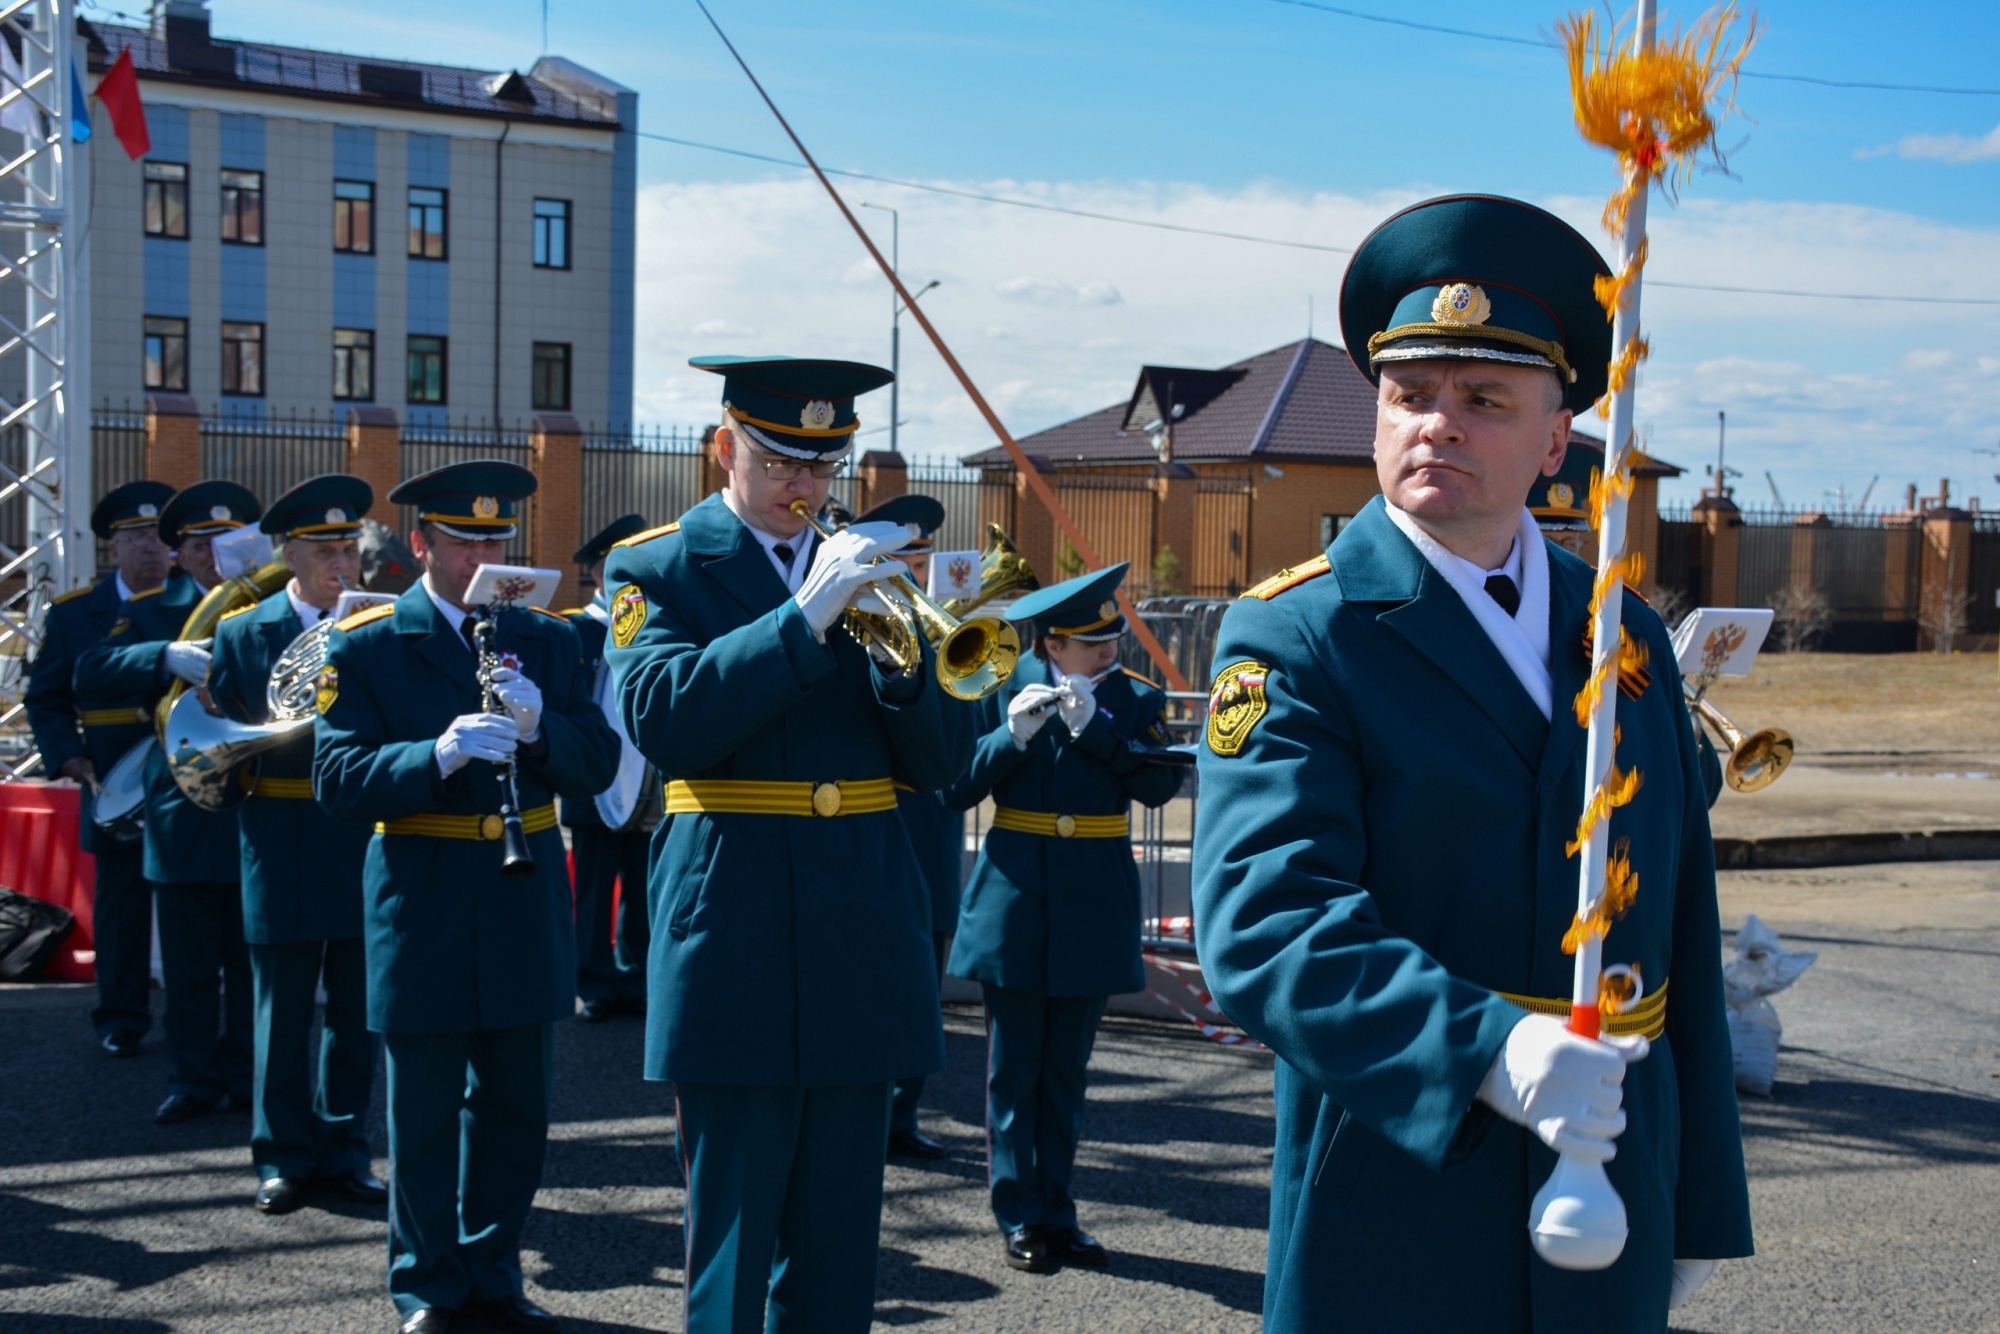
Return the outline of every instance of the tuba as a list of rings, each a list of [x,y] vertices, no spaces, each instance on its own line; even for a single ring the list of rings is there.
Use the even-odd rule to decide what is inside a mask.
[[[1013,673],[1020,651],[1018,632],[1008,623],[989,616],[958,620],[924,594],[906,574],[890,580],[897,596],[882,598],[890,609],[888,615],[849,608],[843,620],[858,641],[878,643],[901,669],[907,671],[921,661],[920,640],[929,642],[936,654],[940,687],[955,698],[971,701],[984,698],[1002,686]],[[839,531],[814,517],[809,502],[800,498],[790,508],[824,539]]]
[[[1782,729],[1770,728],[1747,734],[1701,693],[1688,687],[1687,693],[1690,710],[1701,723],[1706,724],[1729,753],[1724,768],[1724,780],[1731,789],[1746,793],[1761,790],[1777,780],[1793,760],[1795,745],[1792,735]]]
[[[989,539],[981,558],[980,591],[975,597],[949,600],[943,604],[944,611],[955,617],[962,618],[975,609],[996,598],[1039,590],[1040,584],[1029,563],[998,523],[988,523]]]

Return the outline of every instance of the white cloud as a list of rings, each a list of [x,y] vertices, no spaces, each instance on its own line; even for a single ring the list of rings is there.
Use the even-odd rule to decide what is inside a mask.
[[[1904,137],[1890,149],[1865,151],[1863,156],[1874,156],[1891,150],[1904,159],[1935,160],[1959,164],[2000,159],[2000,125],[1981,137],[1953,134],[1921,134]]]
[[[1693,471],[1668,493],[1690,498],[1714,449],[1716,410],[1728,411],[1730,462],[1758,482],[1768,467],[1793,503],[1815,502],[1834,485],[1855,493],[1879,472],[1877,497],[1949,475],[1954,493],[1999,496],[1987,461],[1971,451],[1995,443],[1989,408],[2000,392],[2000,308],[1810,300],[1649,287],[1643,308],[1655,356],[1641,374],[1639,412],[1653,450]],[[905,192],[902,262],[907,277],[944,280],[923,305],[1011,429],[1023,434],[1126,398],[1140,364],[1222,365],[1293,341],[1305,332],[1309,297],[1318,309],[1318,337],[1338,342],[1335,308],[1346,256],[1142,229]],[[641,417],[684,425],[714,419],[717,384],[684,364],[700,353],[769,352],[889,360],[886,288],[825,196],[811,180],[646,186],[639,202],[638,380]],[[1814,203],[1722,203],[1697,197],[1653,211],[1651,279],[1735,286],[2000,298],[2000,228],[1955,227],[1894,210]],[[1350,247],[1391,211],[1430,191],[1363,197],[1256,186],[1230,191],[1139,183],[977,183],[973,188],[1166,222]],[[993,443],[976,410],[911,319],[903,320],[903,449],[913,455],[963,454]],[[1542,200],[1598,242],[1599,198]],[[887,395],[862,405],[864,420],[886,421]]]

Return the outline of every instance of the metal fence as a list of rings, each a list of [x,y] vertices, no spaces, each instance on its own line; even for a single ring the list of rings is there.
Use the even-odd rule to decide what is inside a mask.
[[[510,426],[480,422],[440,427],[405,425],[401,431],[400,448],[401,476],[409,478],[456,463],[482,459],[496,459],[532,468],[532,450],[527,427],[518,423]],[[519,508],[516,535],[506,548],[507,561],[519,564],[530,563],[529,534],[533,500],[532,496]],[[408,533],[417,525],[414,506],[401,505],[398,531]]]
[[[985,528],[982,519],[982,487],[995,485],[985,479],[984,470],[965,467],[954,462],[921,461],[910,464],[907,475],[908,491],[934,497],[945,507],[944,525],[934,539],[935,548],[942,551],[983,550],[986,543]],[[1011,475],[1003,472],[1000,479],[1011,485]]]
[[[1101,566],[1129,561],[1140,586],[1149,581],[1157,542],[1157,498],[1152,478],[1123,469],[1062,468],[1050,478],[1058,500],[1095,547]],[[1081,559],[1066,542],[1060,544],[1054,571],[1036,570],[1046,584],[1084,572]]]
[[[581,530],[586,539],[626,513],[640,513],[652,527],[677,520],[703,498],[703,453],[699,432],[689,429],[665,428],[607,435],[587,434],[583,441]]]
[[[1968,629],[1974,633],[1993,633],[2000,628],[2000,571],[2000,513],[1975,513],[1971,537],[1968,600]]]
[[[1186,573],[1179,588],[1154,587],[1153,592],[1165,595],[1174,593],[1218,597],[1235,597],[1249,585],[1253,482],[1248,472],[1241,474],[1203,474],[1195,483],[1193,552],[1174,554]]]
[[[310,415],[256,418],[234,416],[203,418],[201,422],[201,471],[203,478],[226,478],[247,487],[260,502],[267,504],[300,482],[325,473],[345,471],[347,460],[347,432],[343,423]]]

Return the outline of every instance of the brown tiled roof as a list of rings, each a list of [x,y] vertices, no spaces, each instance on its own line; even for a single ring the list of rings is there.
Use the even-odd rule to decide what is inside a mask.
[[[1172,458],[1175,463],[1283,460],[1366,464],[1372,459],[1376,392],[1341,347],[1307,338],[1217,370],[1145,365],[1127,402],[1113,405],[1019,439],[1025,453],[1052,466],[1151,464],[1160,460],[1148,430],[1165,420],[1159,405],[1171,401],[1184,409],[1173,425]],[[1006,450],[996,446],[964,457],[974,467],[1009,467]],[[1682,469],[1642,456],[1639,475],[1678,476]],[[1603,438],[1576,430],[1573,443],[1602,455]]]
[[[177,36],[172,44],[178,63],[170,58],[168,38],[148,29],[90,21],[79,26],[88,46],[90,70],[102,73],[126,50],[130,50],[137,73],[144,79],[241,88],[307,98],[416,108],[426,106],[451,113],[561,122],[617,130],[617,120],[528,74],[476,70],[417,62],[386,60],[254,42],[221,39],[184,41]]]

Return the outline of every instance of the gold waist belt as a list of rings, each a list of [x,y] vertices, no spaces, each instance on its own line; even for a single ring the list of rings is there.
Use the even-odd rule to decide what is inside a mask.
[[[311,780],[303,778],[284,778],[259,776],[250,790],[251,796],[286,799],[313,799],[314,795]]]
[[[497,841],[504,836],[504,819],[498,814],[474,815],[426,814],[376,823],[376,833],[388,835],[409,835],[478,841]],[[557,823],[556,807],[553,802],[521,812],[523,827],[528,834],[554,828]]]
[[[741,780],[670,780],[664,787],[665,814],[724,813],[813,817],[828,817],[886,812],[897,808],[893,780],[881,778],[833,782]]]
[[[1603,1013],[1601,1020],[1601,1032],[1613,1036],[1644,1035],[1649,1041],[1658,1039],[1664,1032],[1668,984],[1664,979],[1660,986],[1629,1007],[1617,1013]],[[1500,992],[1502,998],[1532,1012],[1566,1021],[1570,1015],[1571,1001],[1527,996]]]
[[[91,709],[83,710],[79,713],[80,722],[85,728],[133,725],[137,723],[150,723],[153,715],[145,708],[127,707],[123,708]]]
[[[1100,839],[1130,837],[1130,815],[1073,815],[1028,811],[1001,806],[996,808],[993,828],[1048,837]]]

